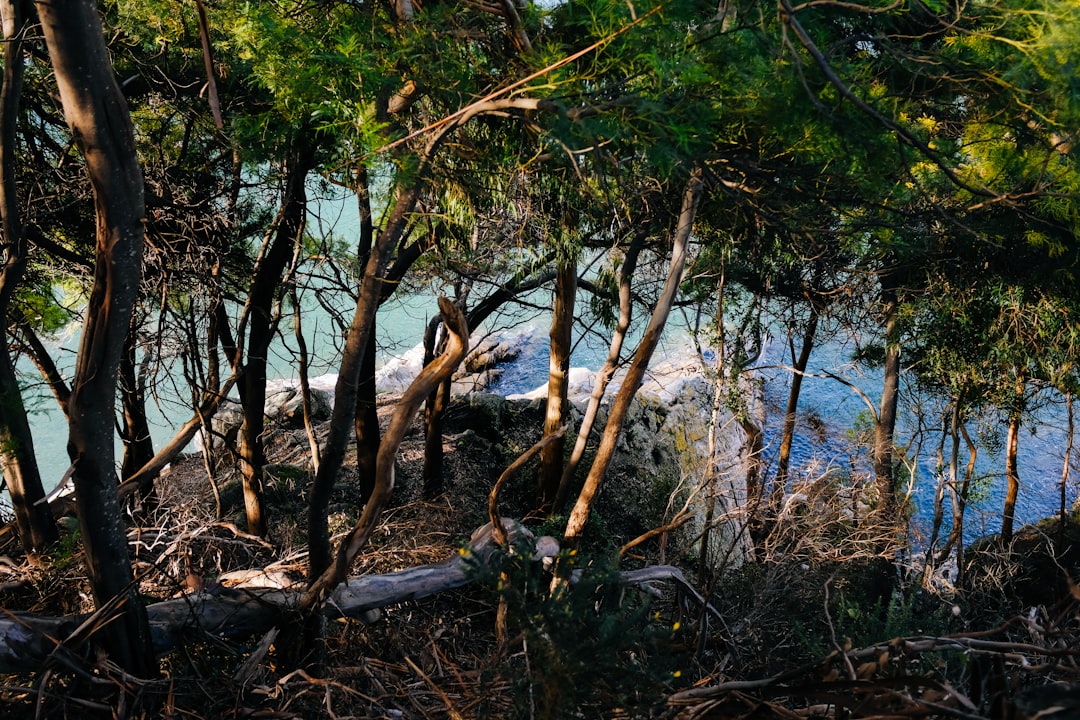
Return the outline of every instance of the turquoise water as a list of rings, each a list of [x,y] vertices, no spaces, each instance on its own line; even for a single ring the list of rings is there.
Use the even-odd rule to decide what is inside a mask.
[[[815,458],[819,467],[859,469],[864,459],[846,454],[847,433],[867,410],[861,397],[833,379],[806,377],[803,387],[800,427],[793,449],[793,467]],[[1022,486],[1017,520],[1030,521],[1057,511],[1064,440],[1064,415],[1059,409],[1041,412],[1036,434],[1028,429],[1021,438],[1020,450]],[[33,367],[23,362],[32,412],[31,420],[38,460],[47,489],[56,485],[67,471],[67,427],[53,399],[42,387]],[[428,319],[437,312],[435,297],[441,288],[430,285],[414,296],[395,297],[380,310],[377,327],[380,363],[400,355],[420,343]],[[304,300],[304,332],[312,357],[312,377],[335,373],[341,337],[340,329],[310,298]],[[1004,488],[1003,459],[981,450],[979,473],[988,476],[981,491],[983,500],[967,520],[972,535],[998,529]],[[508,368],[493,390],[505,394],[526,392],[546,382],[548,363],[544,341],[531,344],[534,349]],[[877,374],[865,374],[845,360],[846,350],[836,342],[817,351],[810,361],[810,373],[824,369],[841,375],[861,388],[876,405],[881,393]],[[531,327],[543,337],[549,324],[550,290],[535,291],[511,313],[492,320],[484,330]],[[773,461],[790,374],[774,367],[760,370],[771,411],[767,423],[767,460]],[[312,230],[336,235],[349,243],[357,225],[352,205],[332,198],[322,203],[312,217]],[[918,519],[925,524],[931,511],[934,489],[934,460],[939,434],[924,437],[922,460],[913,496],[919,510]],[[190,409],[166,396],[149,407],[156,448],[171,439],[174,424],[188,420]],[[602,330],[590,331],[580,328],[572,365],[596,369],[607,354],[607,340]],[[277,344],[271,351],[270,378],[285,381],[295,377],[295,360],[287,350],[293,343],[291,318],[284,321],[279,335],[288,342]],[[686,356],[694,351],[688,331],[678,314],[674,314],[656,361],[672,355]],[[78,332],[51,341],[62,370],[72,367]],[[783,355],[783,342],[774,342],[760,364],[768,366],[791,364]],[[912,423],[901,417],[899,431],[903,443],[913,434]],[[811,413],[821,423],[811,433],[804,419]],[[1068,501],[1076,499],[1078,472],[1069,486]],[[341,308],[351,318],[351,300],[342,297]],[[636,317],[639,333],[647,318],[640,314]]]

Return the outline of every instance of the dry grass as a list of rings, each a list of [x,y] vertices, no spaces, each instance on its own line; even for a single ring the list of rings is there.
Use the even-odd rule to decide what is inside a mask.
[[[1080,598],[1070,596],[1003,624],[972,613],[963,598],[937,599],[882,580],[897,544],[899,526],[859,510],[869,504],[859,489],[822,480],[795,489],[800,497],[774,509],[761,525],[769,531],[757,541],[758,561],[705,583],[717,615],[710,615],[669,590],[652,600],[663,624],[685,626],[671,649],[689,660],[648,710],[628,711],[600,696],[581,700],[580,717],[837,717],[984,717],[995,707],[989,683],[994,677],[1017,688],[1080,680],[1075,653],[1080,646]],[[239,644],[205,636],[162,660],[163,679],[145,685],[124,677],[115,667],[86,655],[27,677],[0,677],[0,699],[7,717],[78,717],[108,709],[120,686],[132,697],[154,697],[154,716],[178,718],[478,718],[539,717],[539,698],[522,694],[517,674],[529,671],[531,652],[520,636],[500,639],[495,632],[499,596],[491,587],[471,586],[432,598],[385,608],[376,622],[336,621],[327,624],[328,671],[320,678],[279,665],[271,636]],[[216,519],[210,486],[201,459],[189,456],[177,463],[159,484],[160,501],[129,534],[142,593],[152,598],[168,598],[231,571],[262,568],[302,579],[306,561],[303,540],[305,473],[279,472],[269,491],[273,528],[269,542],[249,535],[238,525],[239,498],[228,470],[219,475],[225,512]],[[514,454],[535,441],[532,430],[504,428],[506,443],[463,431],[469,418],[464,412],[448,430],[445,492],[433,502],[420,498],[420,435],[410,435],[402,452],[395,499],[353,573],[378,574],[442,561],[453,554],[486,519],[487,491]],[[85,613],[92,607],[78,547],[70,542],[39,563],[17,560],[0,570],[0,605],[54,615]],[[949,632],[896,639],[872,634],[950,608],[954,602],[962,611],[943,616]],[[333,499],[332,514],[342,530],[355,519],[356,469],[346,467]],[[307,440],[293,431],[275,430],[268,444],[277,463],[302,464]],[[981,584],[972,584],[972,598],[1007,592],[1017,567],[1004,561],[983,571]],[[530,478],[523,476],[502,496],[503,513],[524,516],[531,493]],[[652,541],[635,550],[646,563],[656,556]],[[551,692],[553,683],[540,680],[530,692]]]

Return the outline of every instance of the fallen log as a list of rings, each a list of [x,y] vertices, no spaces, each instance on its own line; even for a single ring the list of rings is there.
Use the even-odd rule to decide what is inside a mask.
[[[259,635],[284,622],[298,606],[305,588],[281,589],[261,587],[227,587],[211,582],[198,591],[147,606],[147,610],[155,652],[160,656],[185,643],[198,641],[209,636],[227,639],[238,639]],[[402,602],[424,598],[468,584],[476,576],[476,570],[489,561],[496,547],[489,523],[474,532],[469,544],[458,553],[443,562],[385,574],[352,578],[336,587],[322,610],[328,617],[372,620],[371,611]],[[82,654],[88,634],[75,632],[87,624],[104,625],[110,618],[89,616],[52,617],[3,610],[0,619],[0,672],[38,671],[48,659],[71,660],[71,653]],[[540,549],[533,559],[554,556],[558,551],[558,544],[551,538],[536,539],[531,532],[515,521],[504,517],[501,524],[513,542]]]
[[[258,636],[289,622],[304,594],[303,585],[293,588],[261,587],[256,573],[247,586],[226,587],[216,582],[207,582],[197,591],[147,606],[154,650],[160,657],[185,644],[213,638],[242,639]],[[404,602],[425,598],[471,583],[499,546],[493,536],[491,522],[475,530],[467,546],[443,562],[385,574],[354,577],[336,587],[322,608],[328,618],[352,618],[370,622],[377,618],[377,609]],[[55,662],[77,672],[86,670],[89,642],[94,632],[121,611],[119,607],[108,607],[90,616],[51,617],[0,609],[0,673],[36,672]],[[673,582],[713,614],[717,613],[692,588],[679,569],[667,565],[622,572],[623,583],[648,587],[651,582]],[[548,536],[537,538],[520,523],[504,517],[500,522],[511,546],[533,548],[533,560],[543,561],[559,553],[559,542]]]

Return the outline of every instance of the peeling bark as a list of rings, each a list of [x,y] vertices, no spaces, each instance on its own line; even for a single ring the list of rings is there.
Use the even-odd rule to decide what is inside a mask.
[[[103,628],[104,643],[111,660],[135,676],[157,675],[146,615],[134,584],[117,487],[114,462],[114,409],[118,369],[139,289],[144,231],[143,176],[137,160],[133,127],[126,103],[113,74],[96,4],[90,0],[78,0],[61,5],[41,0],[36,3],[65,115],[73,137],[84,158],[94,191],[96,222],[96,257],[93,286],[88,302],[69,403],[69,451],[74,467],[73,479],[86,562],[96,606],[121,602],[120,617]]]

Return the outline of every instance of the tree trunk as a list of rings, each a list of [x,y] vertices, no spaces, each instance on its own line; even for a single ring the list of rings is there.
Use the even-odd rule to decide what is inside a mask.
[[[624,257],[619,273],[618,282],[619,315],[604,364],[599,370],[569,458],[564,466],[559,488],[552,509],[556,513],[565,505],[571,483],[582,458],[597,417],[602,399],[620,361],[622,348],[632,317],[632,292],[631,283],[645,238],[645,233],[638,233],[633,237]]]
[[[1074,414],[1072,393],[1068,392],[1066,396],[1067,420],[1067,432],[1062,471],[1059,487],[1059,531],[1060,535],[1059,540],[1063,539],[1066,527],[1067,513],[1066,496],[1068,483],[1070,475],[1070,465],[1075,431]]]
[[[553,435],[563,427],[567,415],[569,380],[569,373],[577,282],[577,263],[567,260],[559,262],[553,300],[553,313],[550,337],[549,374],[543,436],[547,437]],[[555,502],[563,473],[563,461],[565,440],[560,431],[560,437],[545,445],[540,454],[539,507],[542,512],[550,510]]]
[[[265,405],[269,348],[275,336],[276,321],[272,307],[280,287],[283,273],[293,253],[294,243],[299,242],[305,224],[307,207],[305,183],[312,161],[311,149],[295,147],[284,162],[285,185],[280,208],[268,246],[257,264],[248,299],[248,328],[244,372],[237,386],[244,414],[244,420],[239,434],[238,449],[243,479],[243,490],[248,529],[253,535],[264,536],[267,531],[264,497],[264,469],[266,462],[262,436],[265,429]]]
[[[146,415],[145,392],[138,375],[136,355],[136,336],[134,326],[127,339],[120,363],[119,374],[122,413],[121,434],[124,450],[121,474],[122,480],[127,480],[152,460],[155,454],[151,435]],[[144,474],[140,480],[140,494],[144,502],[153,502],[155,474]]]
[[[423,478],[425,495],[430,497],[442,490],[443,446],[442,432],[444,415],[450,403],[452,388],[452,378],[446,378],[436,393],[431,396],[425,409],[425,448]],[[469,328],[479,327],[485,320],[512,298],[539,287],[555,278],[555,272],[545,271],[536,275],[512,280],[500,286],[476,305],[465,317]],[[433,318],[425,333],[425,367],[435,356],[434,333],[439,324],[438,318]],[[540,268],[553,257],[547,257],[533,264]]]
[[[443,419],[450,400],[453,377],[448,375],[426,399],[424,415],[425,446],[423,470],[423,496],[431,500],[443,490]],[[429,333],[425,333],[425,354],[424,363],[425,367],[434,360],[436,353],[444,348],[445,342],[436,340],[437,329]],[[436,323],[432,327],[437,328],[442,323]]]
[[[113,75],[96,4],[90,0],[74,0],[63,5],[40,0],[36,3],[68,125],[85,160],[94,191],[96,222],[96,258],[93,287],[88,302],[72,384],[68,448],[74,467],[73,477],[86,564],[95,601],[99,608],[110,602],[122,601],[118,618],[100,631],[110,659],[128,672],[141,677],[158,675],[145,611],[134,582],[117,488],[114,461],[114,407],[118,369],[139,288],[144,230],[143,178],[137,159],[133,128],[126,103]]]
[[[326,512],[333,487],[343,463],[348,444],[355,431],[356,412],[365,365],[365,354],[370,351],[376,314],[380,302],[381,284],[380,279],[399,240],[404,236],[408,220],[419,194],[419,185],[415,184],[401,191],[382,232],[377,237],[366,262],[358,293],[353,319],[347,335],[335,387],[335,401],[328,435],[324,446],[321,464],[313,482],[310,504],[308,533],[309,553],[309,579],[313,582],[327,570],[332,558]]]
[[[59,407],[66,419],[69,415],[68,404],[70,400],[71,388],[42,341],[32,326],[24,319],[16,320],[17,339],[21,349],[36,367],[57,401]]]
[[[653,353],[659,341],[680,285],[686,260],[686,248],[697,213],[703,186],[700,171],[695,170],[686,186],[673,244],[672,257],[667,277],[641,342],[628,369],[627,374],[613,402],[596,457],[568,520],[564,535],[565,540],[575,544],[583,531],[591,511],[594,500],[613,457],[622,426],[632,401],[642,381]]]
[[[1001,537],[1003,544],[1008,545],[1013,538],[1015,509],[1020,483],[1017,460],[1018,440],[1021,423],[1020,413],[1015,412],[1010,414],[1007,434],[1006,451],[1006,468],[1007,488],[1004,502]]]
[[[297,367],[301,391],[303,419],[306,434],[308,438],[311,455],[312,472],[317,472],[320,456],[320,449],[312,416],[311,392],[309,374],[309,355],[306,340],[303,333],[302,322],[302,312],[299,295],[294,281],[290,287],[290,294],[294,312],[294,335],[297,345]],[[294,256],[294,267],[296,261]]]
[[[960,407],[960,401],[958,397],[952,416],[950,431],[952,439],[952,445],[949,472],[948,490],[951,508],[952,527],[948,538],[939,556],[939,562],[943,562],[947,558],[953,547],[962,548],[960,541],[963,531],[963,521],[966,505],[966,499],[961,491],[962,482],[959,473],[959,459],[960,443],[963,433],[959,430],[963,420],[963,414]],[[963,558],[958,553],[957,560],[958,567],[962,564]]]
[[[326,513],[315,519],[313,511],[309,520],[309,532],[321,544],[319,558],[310,552],[309,571],[309,588],[297,606],[303,621],[300,637],[287,638],[282,644],[291,651],[293,663],[307,665],[318,673],[325,658],[324,636],[325,618],[318,611],[332,592],[346,579],[349,569],[373,533],[393,490],[397,451],[423,402],[442,381],[453,373],[467,352],[469,335],[464,317],[456,306],[445,298],[439,297],[439,305],[449,336],[445,352],[423,369],[406,390],[396,405],[385,435],[380,444],[377,458],[374,490],[357,522],[342,542],[331,564],[325,557],[329,542]],[[316,575],[312,572],[317,563],[324,565],[322,572]],[[337,462],[339,466],[345,450],[341,446]]]
[[[956,586],[961,588],[965,578],[965,563],[961,562],[964,556],[964,521],[965,511],[970,495],[970,489],[974,478],[977,458],[978,446],[971,438],[964,423],[960,423],[959,429],[964,439],[968,452],[968,460],[963,481],[958,493],[959,505],[959,511],[955,514],[954,531],[956,538],[956,552],[958,560]]]
[[[887,289],[881,292],[886,320],[884,375],[883,391],[875,427],[873,457],[875,481],[879,497],[880,509],[888,514],[895,509],[895,502],[893,467],[893,456],[894,438],[899,392],[900,358],[899,329],[897,321],[899,303],[895,290]]]
[[[377,407],[375,376],[377,361],[377,348],[374,342],[365,345],[360,371],[360,378],[357,393],[355,420],[356,448],[360,495],[357,503],[361,508],[367,503],[374,489],[375,479],[375,464],[380,442],[380,431]],[[361,166],[356,175],[356,187],[357,203],[360,222],[360,233],[357,245],[357,256],[361,267],[366,266],[374,241],[374,226],[371,206],[368,174],[365,166]],[[376,320],[373,316],[370,336],[374,337]]]
[[[819,317],[819,311],[816,303],[810,303],[810,313],[804,333],[802,345],[798,357],[793,359],[795,372],[793,373],[785,412],[783,429],[777,464],[776,481],[773,492],[783,494],[786,488],[789,470],[791,449],[795,430],[797,409],[804,375],[814,344]]]
[[[0,92],[0,216],[3,232],[3,263],[0,269],[0,463],[9,492],[22,545],[27,552],[43,549],[58,538],[57,529],[43,500],[45,495],[20,387],[8,348],[8,334],[10,301],[22,279],[27,262],[27,247],[18,206],[15,164],[16,135],[19,106],[24,74],[23,40],[27,27],[28,8],[19,0],[0,0],[4,39],[3,82]]]
[[[377,404],[376,382],[377,348],[375,342],[370,342],[364,349],[358,387],[355,423],[357,463],[360,493],[357,506],[362,507],[368,502],[374,489],[375,479],[375,462],[381,440]]]

